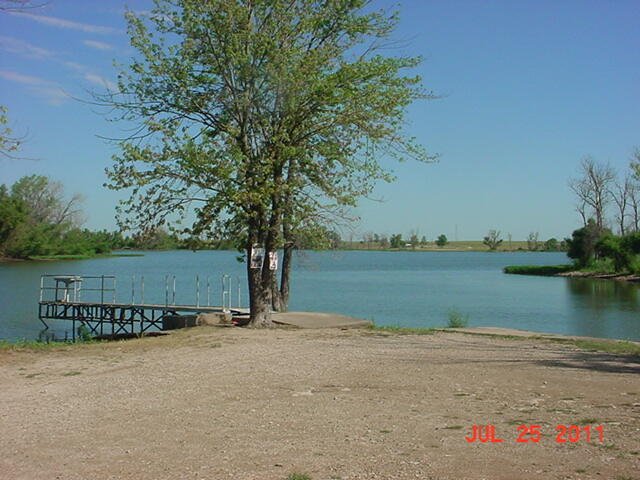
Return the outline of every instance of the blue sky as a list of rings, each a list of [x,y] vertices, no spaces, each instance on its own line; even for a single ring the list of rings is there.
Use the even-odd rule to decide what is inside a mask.
[[[640,2],[635,0],[599,1],[475,1],[411,1],[401,4],[401,21],[395,37],[408,43],[397,52],[425,57],[419,69],[425,87],[443,98],[416,103],[409,109],[408,130],[431,152],[441,154],[438,164],[426,165],[413,162],[391,164],[398,181],[377,187],[374,200],[363,200],[356,212],[361,218],[353,238],[364,232],[408,234],[413,230],[431,240],[443,232],[452,239],[481,239],[490,228],[523,240],[533,230],[543,238],[567,236],[580,225],[567,179],[576,175],[580,160],[587,154],[626,173],[633,149],[640,146]],[[35,160],[0,160],[0,183],[12,183],[25,174],[40,173],[63,182],[68,192],[84,194],[88,228],[115,228],[113,207],[122,194],[104,189],[104,169],[110,165],[114,147],[98,137],[122,137],[124,127],[109,123],[94,108],[73,98],[89,99],[88,90],[102,90],[115,81],[114,59],[125,63],[134,53],[128,44],[123,16],[126,6],[135,11],[151,8],[150,0],[107,1],[50,0],[44,7],[26,14],[0,13],[0,104],[7,106],[14,133],[27,136],[21,155]],[[395,3],[382,0],[373,3],[384,8]]]

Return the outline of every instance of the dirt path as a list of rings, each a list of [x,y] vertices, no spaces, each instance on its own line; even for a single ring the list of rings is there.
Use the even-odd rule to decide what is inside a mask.
[[[10,479],[285,479],[292,473],[307,473],[312,479],[638,479],[640,470],[640,366],[637,359],[580,351],[567,345],[449,333],[422,336],[386,334],[363,330],[252,330],[199,328],[163,337],[34,353],[0,352],[0,477]],[[586,442],[584,429],[579,442],[556,443],[556,425],[592,425],[591,442]],[[473,425],[494,425],[501,443],[466,442]],[[539,442],[517,443],[517,426],[539,424],[542,435]],[[595,427],[603,426],[604,442],[600,444]]]

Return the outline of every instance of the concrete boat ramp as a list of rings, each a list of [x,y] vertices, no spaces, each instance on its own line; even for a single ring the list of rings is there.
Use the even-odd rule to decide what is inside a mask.
[[[272,320],[277,324],[294,326],[300,328],[358,328],[370,326],[373,322],[357,318],[343,315],[330,313],[302,312],[287,312],[285,313],[272,313]]]

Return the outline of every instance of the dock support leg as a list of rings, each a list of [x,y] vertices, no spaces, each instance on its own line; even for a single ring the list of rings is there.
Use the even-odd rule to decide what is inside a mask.
[[[42,313],[43,305],[41,304],[39,304],[39,319],[44,326],[45,326],[45,330],[48,330],[49,327],[47,323],[44,321]]]

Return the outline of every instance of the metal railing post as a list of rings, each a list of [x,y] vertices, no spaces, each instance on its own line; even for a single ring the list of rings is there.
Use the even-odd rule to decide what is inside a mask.
[[[207,306],[211,306],[210,301],[210,292],[211,294],[210,287],[210,278],[211,277],[207,276]]]
[[[144,304],[144,276],[141,276],[141,304]]]
[[[165,275],[165,307],[168,306],[169,296],[169,276],[167,275]]]
[[[173,279],[173,291],[172,304],[175,305],[176,303],[176,277],[174,274]]]
[[[200,305],[200,298],[199,300],[200,292],[200,281],[199,276],[196,276],[196,306],[199,307]]]
[[[132,275],[131,286],[131,303],[132,305],[136,302],[134,302],[135,296],[135,275]]]

